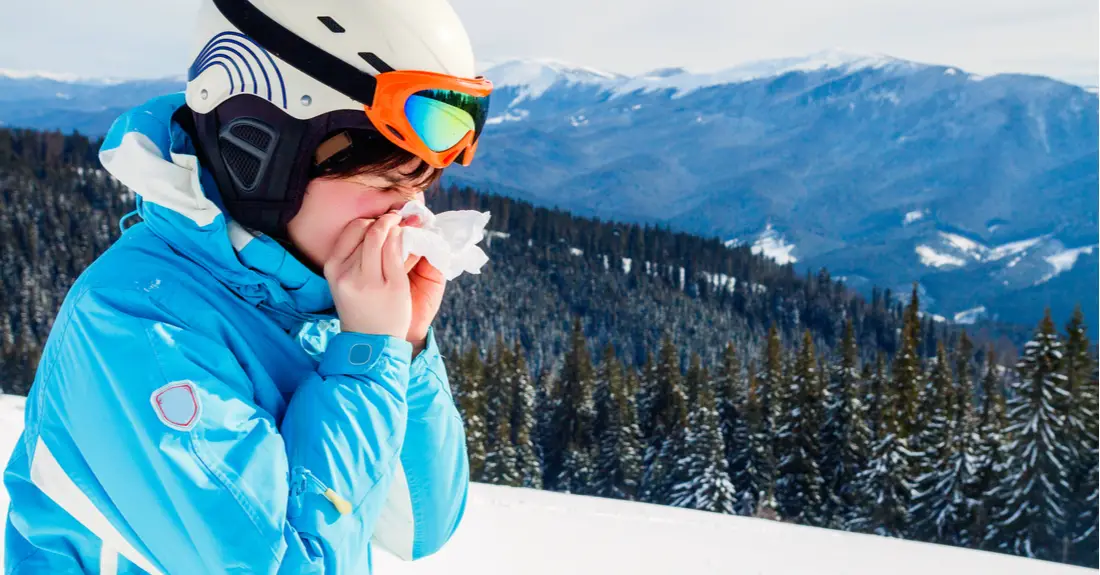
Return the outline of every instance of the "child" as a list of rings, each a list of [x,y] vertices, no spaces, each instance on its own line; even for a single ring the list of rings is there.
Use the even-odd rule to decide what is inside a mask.
[[[106,138],[100,158],[110,173],[137,193],[138,222],[76,280],[57,316],[26,404],[26,429],[4,475],[10,496],[5,558],[7,574],[67,573],[192,575],[210,573],[369,574],[373,542],[409,561],[435,552],[451,537],[464,512],[469,476],[465,437],[431,327],[447,282],[425,259],[402,257],[402,223],[397,213],[455,161],[469,165],[484,123],[491,84],[474,76],[474,61],[465,30],[445,0],[204,0],[186,94],[160,97],[118,118]]]

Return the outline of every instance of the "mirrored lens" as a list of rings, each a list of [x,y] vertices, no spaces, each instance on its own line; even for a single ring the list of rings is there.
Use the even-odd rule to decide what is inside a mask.
[[[477,138],[485,124],[488,111],[489,98],[472,96],[458,92],[443,90],[425,90],[410,96],[405,105],[405,113],[411,125],[428,148],[436,152],[440,152],[450,149],[472,130]]]

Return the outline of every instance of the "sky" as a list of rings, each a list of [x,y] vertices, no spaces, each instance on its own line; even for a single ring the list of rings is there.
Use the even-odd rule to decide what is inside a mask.
[[[631,75],[658,68],[680,66],[696,71],[711,71],[761,59],[800,56],[835,48],[862,53],[883,54],[915,61],[956,66],[973,73],[1019,72],[1046,75],[1080,84],[1097,85],[1100,73],[1098,0],[598,0],[554,0],[450,0],[466,25],[479,61],[499,61],[511,58],[549,58]],[[98,77],[158,77],[180,75],[186,67],[191,21],[199,0],[98,0],[94,2],[66,0],[0,0],[0,69],[30,70]]]

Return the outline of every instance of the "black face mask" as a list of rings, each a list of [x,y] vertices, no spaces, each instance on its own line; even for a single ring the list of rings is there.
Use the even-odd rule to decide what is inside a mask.
[[[196,114],[185,106],[173,118],[191,135],[201,164],[212,173],[224,206],[230,217],[245,227],[261,232],[284,243],[288,243],[287,224],[299,210],[305,190],[314,171],[314,152],[326,137],[341,130],[354,132],[374,130],[362,112],[340,110],[306,120],[295,119],[265,99],[245,94],[229,99],[207,114]]]

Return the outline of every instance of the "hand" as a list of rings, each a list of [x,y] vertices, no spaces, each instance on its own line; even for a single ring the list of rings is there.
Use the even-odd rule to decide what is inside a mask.
[[[364,219],[353,220],[343,231],[334,246],[332,254],[324,266],[324,273],[331,290],[343,331],[406,337],[412,320],[412,302],[409,277],[405,273],[402,258],[402,232],[397,214],[389,212],[376,220]]]
[[[446,285],[446,280],[441,272],[429,264],[426,259],[421,258],[416,263],[408,276],[412,305],[412,317],[406,340],[412,344],[416,353],[422,350],[426,344],[427,331],[439,310]]]

